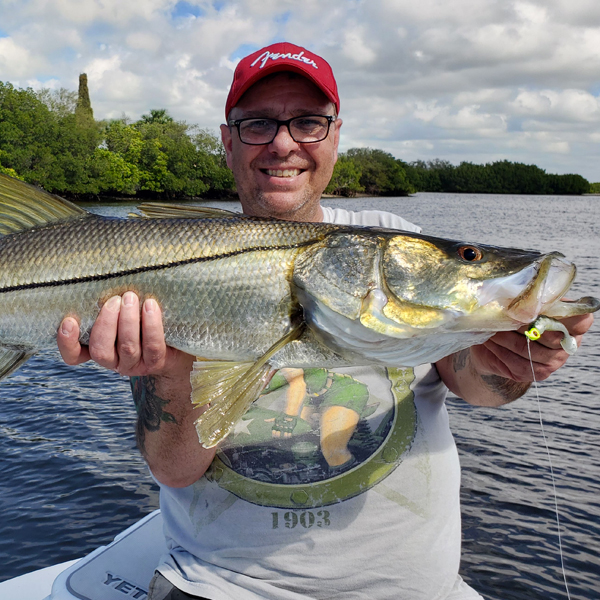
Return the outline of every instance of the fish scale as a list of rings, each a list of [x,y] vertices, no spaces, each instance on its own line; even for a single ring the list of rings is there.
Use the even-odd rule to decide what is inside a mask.
[[[187,219],[118,219],[91,215],[83,218],[34,229],[0,238],[0,255],[2,259],[2,269],[0,273],[0,292],[6,287],[118,274],[124,271],[164,266],[203,258],[207,259],[244,251],[302,244],[320,239],[329,227],[316,225],[308,229],[299,227],[283,227],[279,224],[259,223],[252,237],[242,234],[247,228],[246,219],[238,218],[233,223],[223,219],[208,219],[201,223]]]
[[[0,281],[0,337],[4,345],[41,348],[54,345],[58,325],[66,314],[76,315],[81,319],[82,341],[86,340],[103,300],[127,290],[136,291],[142,299],[154,296],[164,309],[166,339],[175,347],[205,357],[245,358],[265,350],[290,327],[290,313],[294,310],[289,287],[293,262],[287,255],[293,256],[297,249],[261,251],[258,257],[248,243],[242,253],[229,256],[238,233],[235,228],[215,234],[212,221],[200,227],[189,219],[156,221],[150,220],[115,222],[109,219],[95,218],[75,225],[74,236],[61,252],[46,253],[43,266],[39,266],[37,250],[43,247],[55,248],[68,225],[4,237],[0,242],[0,253],[21,254],[22,260],[13,262],[14,268],[20,263],[21,275],[6,277],[8,269],[4,269]],[[196,238],[184,251],[160,251],[166,246],[162,242],[175,229],[179,237]],[[267,240],[261,240],[261,248],[282,244],[278,227],[262,227],[268,234]],[[94,225],[95,241],[87,252],[78,253],[78,245]],[[248,335],[248,344],[241,348],[238,340],[243,329]],[[116,251],[130,254],[126,261],[115,257]],[[279,325],[270,333],[265,325],[273,322]],[[60,256],[68,267],[58,271]],[[306,241],[306,234],[295,239],[301,243]],[[115,240],[109,252],[106,240]],[[213,346],[206,347],[204,340],[212,339]],[[37,244],[27,244],[35,235]],[[98,265],[88,264],[98,256]],[[202,237],[202,230],[211,232]]]

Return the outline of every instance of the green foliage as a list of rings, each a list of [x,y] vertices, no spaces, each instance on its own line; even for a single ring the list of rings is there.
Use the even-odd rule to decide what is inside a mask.
[[[589,193],[596,194],[600,194],[600,182],[590,183],[590,188]]]
[[[54,112],[31,89],[23,90],[15,89],[12,85],[0,83],[0,148],[3,166],[12,169],[27,182],[41,185],[50,191],[64,192],[74,194],[94,193],[95,183],[91,181],[86,167],[100,141],[99,128],[93,120],[83,123],[78,122],[74,113],[66,110],[64,102],[56,102],[60,109]],[[44,98],[48,101],[58,99],[46,93]]]
[[[22,178],[18,175],[14,169],[8,167],[4,167],[2,164],[2,158],[3,152],[4,151],[0,150],[0,173],[22,180]]]
[[[361,170],[357,163],[347,156],[342,153],[338,158],[333,171],[332,177],[325,191],[325,193],[349,197],[354,197],[358,193],[364,191],[364,187],[360,185]]]
[[[51,90],[47,88],[44,88],[36,93],[36,97],[53,113],[60,117],[63,117],[69,114],[73,114],[76,109],[78,96],[76,92],[62,88],[55,90]]]
[[[444,191],[444,186],[447,182],[449,173],[454,169],[453,165],[447,161],[437,160],[427,162],[419,161],[404,165],[407,176],[413,187],[419,191],[427,191],[440,192]]]
[[[119,153],[112,152],[105,148],[96,148],[92,156],[88,167],[92,181],[96,182],[96,190],[94,193],[107,193],[122,195],[134,195],[139,187],[140,177],[139,170],[136,165],[129,162]]]
[[[57,191],[69,193],[76,195],[94,194],[98,193],[97,185],[88,168],[90,162],[101,140],[101,131],[97,124],[93,121],[82,119],[75,114],[70,114],[58,120],[58,127],[55,151],[57,158],[57,169],[55,181],[51,187]]]
[[[558,195],[578,195],[590,193],[591,185],[587,180],[578,174],[566,174],[564,175],[548,175],[549,183],[550,193]]]
[[[140,159],[141,183],[141,189],[154,192],[168,192],[174,195],[199,196],[208,190],[209,186],[204,180],[205,174],[201,163],[198,159],[198,151],[188,134],[189,127],[184,122],[176,122],[168,115],[166,110],[152,111],[150,116],[145,115],[134,125],[141,135],[142,143]]]
[[[104,143],[107,150],[119,157],[120,162],[113,162],[114,169],[121,168],[120,179],[112,179],[119,185],[111,189],[112,193],[125,193],[132,194],[138,191],[153,195],[181,196],[220,195],[229,194],[233,189],[233,176],[227,167],[221,142],[211,132],[173,120],[163,108],[144,115],[135,123],[129,124],[123,119],[106,123],[104,131]]]
[[[4,167],[12,169],[21,175],[25,180],[35,183],[45,182],[48,176],[52,171],[56,159],[52,152],[57,133],[57,122],[47,106],[38,100],[32,89],[23,90],[15,89],[10,83],[0,83],[0,150],[2,154],[2,163]]]
[[[205,171],[210,187],[206,194],[207,196],[216,197],[221,197],[231,194],[235,189],[235,183],[232,172],[227,165],[225,149],[220,139],[209,130],[200,128],[196,126],[191,126],[188,132],[198,152],[199,164],[202,163],[202,168]]]
[[[134,126],[129,124],[124,120],[116,120],[106,123],[103,133],[104,145],[109,152],[120,155],[127,163],[136,164],[140,162],[143,143],[140,131]]]
[[[79,88],[75,112],[78,122],[84,124],[93,122],[93,112],[90,99],[87,78],[87,74],[84,73],[79,75]]]
[[[166,109],[151,109],[149,114],[143,115],[137,123],[154,124],[160,124],[164,125],[169,124],[174,122],[174,121]]]
[[[211,196],[230,195],[235,189],[232,173],[227,167],[223,148],[219,139],[209,131],[174,120],[165,109],[154,109],[132,124],[127,118],[106,122],[94,122],[86,77],[84,73],[80,78],[79,94],[63,89],[53,91],[45,89],[37,93],[30,89],[16,89],[11,84],[0,82],[0,170],[41,186],[50,191],[76,196],[136,194],[173,197],[206,195]]]
[[[360,174],[359,184],[368,194],[377,195],[399,196],[407,195],[416,191],[408,179],[402,162],[396,159],[392,155],[381,150],[366,148],[355,148],[349,150],[345,156],[355,164],[357,170]]]
[[[464,162],[457,166],[445,161],[436,160],[428,162],[418,161],[407,165],[406,171],[409,179],[418,191],[442,192],[514,194],[555,194],[559,195],[588,193],[590,183],[579,175],[556,175],[548,174],[537,166],[511,162],[506,160],[483,165]]]

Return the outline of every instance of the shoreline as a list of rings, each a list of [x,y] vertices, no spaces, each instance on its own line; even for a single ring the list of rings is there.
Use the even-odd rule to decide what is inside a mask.
[[[116,196],[97,197],[94,199],[77,199],[67,198],[72,202],[79,204],[87,204],[91,205],[104,204],[135,204],[147,202],[173,203],[212,202],[225,202],[238,201],[237,195],[234,195],[224,198],[186,197],[174,199],[165,199],[149,198],[141,196],[122,197]],[[351,197],[333,194],[322,194],[321,199],[348,200],[353,200],[359,198],[379,198],[384,199],[390,197],[383,195],[375,195],[362,192]],[[564,197],[600,197],[600,192],[588,192],[590,193],[568,195]],[[471,195],[475,193],[469,192],[422,192],[425,193],[434,193],[445,194],[445,193]],[[503,195],[510,196],[515,194],[502,194],[482,192],[478,192],[475,194]],[[421,192],[417,192],[397,197],[412,197]],[[517,195],[538,196],[537,194],[516,194]]]

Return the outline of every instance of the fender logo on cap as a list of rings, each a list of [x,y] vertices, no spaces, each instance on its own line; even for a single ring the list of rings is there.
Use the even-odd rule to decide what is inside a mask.
[[[306,64],[311,65],[316,69],[318,69],[318,67],[314,60],[310,59],[307,57],[303,56],[304,50],[296,54],[288,53],[274,53],[266,51],[258,57],[250,66],[252,67],[256,65],[260,60],[261,62],[259,68],[263,68],[266,64],[269,58],[273,60],[284,59],[289,59],[298,61]]]

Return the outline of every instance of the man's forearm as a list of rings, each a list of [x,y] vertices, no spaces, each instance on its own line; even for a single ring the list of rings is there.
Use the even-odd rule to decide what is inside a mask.
[[[509,403],[519,398],[526,393],[531,384],[527,382],[518,382],[498,375],[481,373],[473,363],[470,349],[466,349],[440,360],[436,365],[443,381],[451,391],[472,405],[495,407]]]
[[[137,446],[144,456],[147,456],[146,443],[146,435],[158,432],[164,423],[171,423],[177,425],[177,420],[173,414],[169,412],[168,407],[171,401],[165,399],[158,394],[157,389],[157,376],[138,376],[130,378],[132,393],[138,416],[136,430],[136,438]]]
[[[175,373],[171,376],[158,376],[150,375],[131,378],[132,392],[138,415],[136,434],[138,446],[154,475],[161,483],[174,487],[182,487],[192,484],[202,476],[214,458],[215,450],[204,449],[199,442],[194,423],[202,411],[193,408],[190,399],[189,373],[192,358],[190,364],[181,366],[181,373]]]

